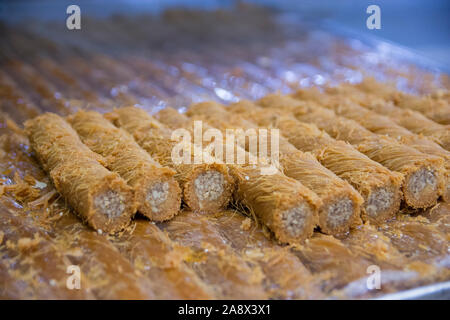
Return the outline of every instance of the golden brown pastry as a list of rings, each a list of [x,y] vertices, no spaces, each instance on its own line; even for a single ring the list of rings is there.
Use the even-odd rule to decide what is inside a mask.
[[[76,133],[64,119],[52,113],[46,113],[26,122],[25,129],[30,140],[31,145],[44,169],[50,176],[57,190],[69,203],[84,221],[94,228],[107,232],[115,232],[124,228],[129,222],[136,210],[135,199],[133,191],[119,175],[110,171],[103,166],[104,160],[100,155],[96,154],[83,144]]]

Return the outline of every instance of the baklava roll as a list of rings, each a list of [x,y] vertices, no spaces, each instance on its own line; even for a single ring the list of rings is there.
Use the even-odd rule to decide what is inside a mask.
[[[265,166],[260,163],[265,163],[265,159],[258,159],[233,142],[233,146],[228,146],[225,140],[224,150],[233,150],[233,159],[237,159],[240,151],[249,162],[245,164],[236,164],[237,161],[227,165],[236,183],[236,189],[234,193],[234,199],[237,205],[244,208],[273,233],[278,242],[291,244],[299,243],[312,236],[314,229],[318,223],[318,209],[321,205],[321,201],[317,195],[297,181],[278,171],[268,175],[264,173]],[[164,108],[156,116],[159,120],[165,123],[173,129],[183,127],[193,132],[193,120],[171,108]],[[254,164],[249,164],[251,158]],[[205,128],[212,128],[205,124]]]
[[[278,128],[283,136],[299,150],[313,153],[322,165],[332,171],[341,178],[349,182],[364,198],[364,204],[362,208],[362,217],[364,221],[370,221],[374,223],[380,223],[393,216],[399,209],[402,197],[401,186],[403,178],[401,174],[391,171],[359,152],[349,144],[333,139],[326,133],[318,129],[316,125],[303,123],[279,110],[268,108],[264,109],[249,101],[244,100],[229,106],[230,111],[244,115],[247,119],[251,119],[261,126]]]
[[[36,190],[34,186],[37,181],[48,182],[47,177],[30,153],[30,146],[26,138],[21,134],[15,134],[13,128],[5,128],[8,132],[1,143],[1,149],[15,155],[0,160],[16,159],[8,164],[12,171],[9,175],[16,175],[12,172],[28,175],[32,179],[16,180],[21,186],[17,192],[0,198],[0,239],[3,235],[3,244],[9,240],[13,243],[8,249],[19,250],[16,254],[6,254],[12,259],[1,259],[11,263],[6,271],[18,282],[22,299],[40,298],[57,299],[154,299],[160,297],[160,287],[143,275],[135,273],[136,269],[128,259],[119,253],[118,247],[122,248],[123,242],[110,241],[111,237],[105,237],[105,233],[93,231],[79,220],[76,215],[69,211],[66,202],[53,197],[55,190],[50,184],[36,194],[23,197],[18,195]],[[80,290],[68,290],[67,281],[69,276],[67,268],[72,265],[79,265],[82,278]],[[135,228],[125,228],[118,236],[131,233],[135,234]],[[17,263],[17,254],[25,254],[27,259],[23,263]],[[55,292],[55,297],[46,297],[49,292]],[[16,205],[19,196],[22,207]],[[48,209],[43,212],[38,207]],[[43,213],[30,215],[30,212]],[[141,220],[143,224],[152,225]],[[29,278],[31,269],[33,277]],[[24,287],[24,283],[28,283],[28,287]],[[6,217],[1,213],[8,213]]]
[[[399,125],[417,134],[420,134],[434,141],[446,150],[450,151],[450,125],[441,125],[429,119],[417,111],[400,109],[391,103],[384,100],[375,100],[369,101],[365,104],[363,106],[379,114],[385,115],[387,116]]]
[[[419,112],[412,110],[399,108],[392,102],[379,97],[374,93],[369,93],[359,90],[356,86],[345,84],[341,84],[340,86],[327,88],[326,93],[353,101],[361,106],[388,118],[391,121],[415,134],[420,134],[434,141],[446,150],[450,150],[450,125],[442,125],[426,117]],[[311,90],[302,90],[301,95],[309,95],[309,98],[304,97],[304,100],[318,100],[323,101],[318,90]],[[378,125],[380,130],[385,130],[389,129],[383,123],[387,121],[382,121],[384,122]],[[392,124],[388,124],[388,127],[392,127]],[[394,131],[398,131],[397,127]]]
[[[399,172],[405,177],[402,186],[405,202],[410,206],[416,208],[425,208],[435,204],[441,192],[443,173],[443,162],[441,158],[424,154],[410,147],[403,145],[391,138],[377,135],[364,128],[356,122],[336,115],[334,111],[325,108],[313,102],[300,101],[288,96],[276,95],[268,95],[259,101],[260,105],[265,106],[277,105],[282,108],[290,109],[298,120],[309,123],[313,123],[326,132],[333,138],[346,141],[353,145],[356,149],[391,170]]]
[[[163,167],[135,142],[133,138],[125,131],[116,127],[112,124],[99,113],[94,111],[80,111],[68,117],[69,122],[78,134],[83,142],[93,151],[101,155],[106,159],[108,168],[117,173],[133,188],[139,212],[154,221],[162,221],[170,219],[178,213],[181,203],[181,191],[177,182],[174,178],[175,171],[167,167]]]
[[[311,154],[303,153],[296,148],[285,139],[281,137],[277,141],[279,144],[279,161],[283,171],[286,175],[300,182],[306,187],[318,195],[322,201],[322,205],[319,209],[319,226],[324,233],[335,234],[348,231],[350,227],[360,224],[360,207],[363,202],[361,195],[349,184],[321,165]],[[212,126],[224,132],[228,129],[238,129],[246,130],[259,128],[254,123],[247,121],[240,116],[227,112],[223,106],[213,102],[205,102],[197,104],[191,105],[186,114],[194,119],[198,119],[206,121]],[[244,142],[240,145],[246,148],[249,152],[253,153],[252,148]],[[259,156],[258,152],[254,155]],[[275,151],[271,148],[271,152]]]
[[[101,156],[93,152],[85,145],[81,141],[76,133],[64,119],[54,113],[46,113],[25,122],[25,129],[33,149],[44,170],[48,172],[57,190],[75,210],[82,219],[95,229],[110,233],[123,229],[129,222],[136,210],[135,199],[133,191],[119,175],[110,171],[103,166],[104,160]]]
[[[279,242],[291,244],[299,243],[313,235],[314,227],[318,224],[317,217],[317,209],[321,203],[317,195],[296,180],[286,176],[280,172],[268,175],[261,174],[261,167],[257,165],[231,165],[231,171],[236,180],[235,200],[246,208],[262,222],[267,227],[272,231]]]
[[[172,130],[160,123],[145,111],[135,107],[125,107],[113,111],[106,116],[115,125],[123,129],[133,136],[136,142],[156,160],[163,165],[172,168],[176,171],[175,177],[182,188],[183,192],[183,199],[187,206],[194,211],[199,211],[207,213],[215,213],[218,209],[226,207],[231,199],[234,183],[228,172],[228,168],[223,164],[213,159],[207,163],[195,163],[194,154],[196,152],[201,153],[202,151],[195,147],[190,141],[181,149],[181,153],[186,152],[190,153],[188,159],[190,163],[178,163],[174,161],[173,154],[181,142],[178,142],[172,139]]]
[[[323,105],[334,110],[337,114],[356,121],[368,130],[380,135],[388,136],[425,154],[433,155],[444,159],[444,169],[442,182],[443,184],[440,188],[442,197],[446,201],[450,201],[450,152],[442,148],[433,141],[414,134],[408,130],[398,125],[392,120],[386,116],[380,115],[344,98],[331,97]]]
[[[449,103],[445,100],[441,99],[434,99],[429,96],[417,96],[404,94],[399,92],[393,99],[395,105],[403,109],[407,109],[417,111],[424,115],[428,118],[440,124],[445,125],[450,125],[450,107]]]
[[[378,82],[372,78],[367,78],[362,82],[354,86],[364,92],[376,95],[386,100],[391,101],[399,108],[409,110],[414,110],[419,112],[428,118],[443,125],[450,125],[450,105],[448,101],[437,96],[427,95],[420,96],[404,93],[397,90],[389,84]]]

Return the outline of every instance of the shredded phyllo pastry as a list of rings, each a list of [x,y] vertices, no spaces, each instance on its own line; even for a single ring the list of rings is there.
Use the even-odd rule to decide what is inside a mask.
[[[141,148],[127,132],[117,128],[100,114],[92,111],[80,111],[68,118],[69,122],[79,135],[82,141],[92,150],[106,158],[108,168],[117,173],[133,188],[139,212],[151,219],[157,221],[163,221],[171,218],[178,213],[180,205],[180,189],[173,176],[175,172],[167,167],[163,167]]]
[[[71,32],[44,21],[13,25],[0,21],[0,62],[0,299],[358,299],[375,297],[450,280],[449,238],[450,230],[450,82],[447,75],[425,71],[390,54],[390,46],[368,47],[364,43],[317,32],[275,18],[268,10],[240,4],[238,10],[200,11],[172,10],[158,16],[143,15],[83,19],[83,32]],[[375,269],[381,271],[381,289],[372,289],[367,285]]]
[[[135,200],[133,191],[119,175],[110,171],[104,167],[105,161],[101,156],[93,152],[85,145],[81,141],[77,134],[64,119],[52,113],[47,113],[25,122],[25,130],[30,140],[31,145],[44,170],[49,174],[57,190],[70,204],[84,221],[96,229],[108,232],[115,232],[124,228],[130,221],[131,216],[135,213]]]
[[[174,163],[172,154],[176,147],[177,142],[172,139],[171,133],[172,131],[145,112],[144,110],[133,107],[128,107],[117,109],[107,115],[115,124],[133,135],[138,144],[150,154],[155,159],[165,166],[171,167],[177,171],[175,177],[183,190],[183,200],[193,211],[201,211],[209,213],[216,211],[227,206],[229,202],[233,188],[233,182],[229,174],[226,166],[217,162],[213,163],[198,164],[194,164],[193,161],[188,163]],[[191,154],[189,160],[194,159],[194,152],[202,152],[189,142],[188,147]]]

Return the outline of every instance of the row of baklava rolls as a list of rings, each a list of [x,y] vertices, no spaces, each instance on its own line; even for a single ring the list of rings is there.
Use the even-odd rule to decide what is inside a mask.
[[[449,183],[449,152],[445,149],[448,137],[448,128],[429,119],[419,113],[410,112],[378,98],[362,85],[356,86],[345,85],[320,92],[316,89],[301,90],[290,96],[269,95],[256,102],[242,101],[226,107],[214,102],[205,102],[192,105],[184,115],[171,108],[162,109],[154,118],[144,110],[134,107],[119,108],[105,115],[92,111],[80,111],[64,119],[52,113],[46,113],[26,122],[25,127],[32,146],[42,166],[49,174],[56,188],[81,217],[94,228],[107,232],[115,232],[124,228],[137,210],[155,222],[167,220],[178,214],[181,200],[194,211],[212,213],[232,203],[255,217],[273,233],[277,240],[283,243],[296,243],[310,237],[317,226],[326,234],[344,233],[363,222],[382,223],[398,212],[402,201],[411,208],[425,208],[434,205],[440,196],[446,201],[450,198]],[[231,142],[224,139],[219,143],[224,152],[217,153],[216,141],[206,148],[188,140],[180,151],[176,147],[180,144],[171,136],[174,129],[182,128],[195,135],[194,121],[201,121],[204,129],[217,129],[225,137],[228,129],[244,130],[249,137]],[[278,141],[277,150],[270,150],[280,155],[274,172],[266,173],[267,167],[273,165],[273,154],[267,155],[249,143],[252,135],[257,139],[261,128],[279,128],[280,137],[267,137],[271,142]],[[403,119],[412,115],[434,124],[434,131],[426,134]],[[186,154],[191,161],[185,164],[174,161],[174,150]],[[206,162],[198,163],[194,155],[201,153]],[[239,154],[244,155],[245,163],[236,162]],[[390,118],[376,112],[386,113],[390,109]]]

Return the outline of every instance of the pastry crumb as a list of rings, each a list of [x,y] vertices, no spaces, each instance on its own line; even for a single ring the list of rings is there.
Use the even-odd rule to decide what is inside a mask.
[[[252,220],[251,219],[247,217],[248,218],[246,218],[242,221],[241,226],[240,225],[241,230],[247,231],[250,230],[252,224]]]
[[[22,252],[35,248],[40,242],[41,240],[38,234],[34,234],[34,238],[25,237],[21,238],[16,242],[18,243],[12,243],[14,242],[8,240],[6,244],[8,248],[13,249],[17,249]]]

